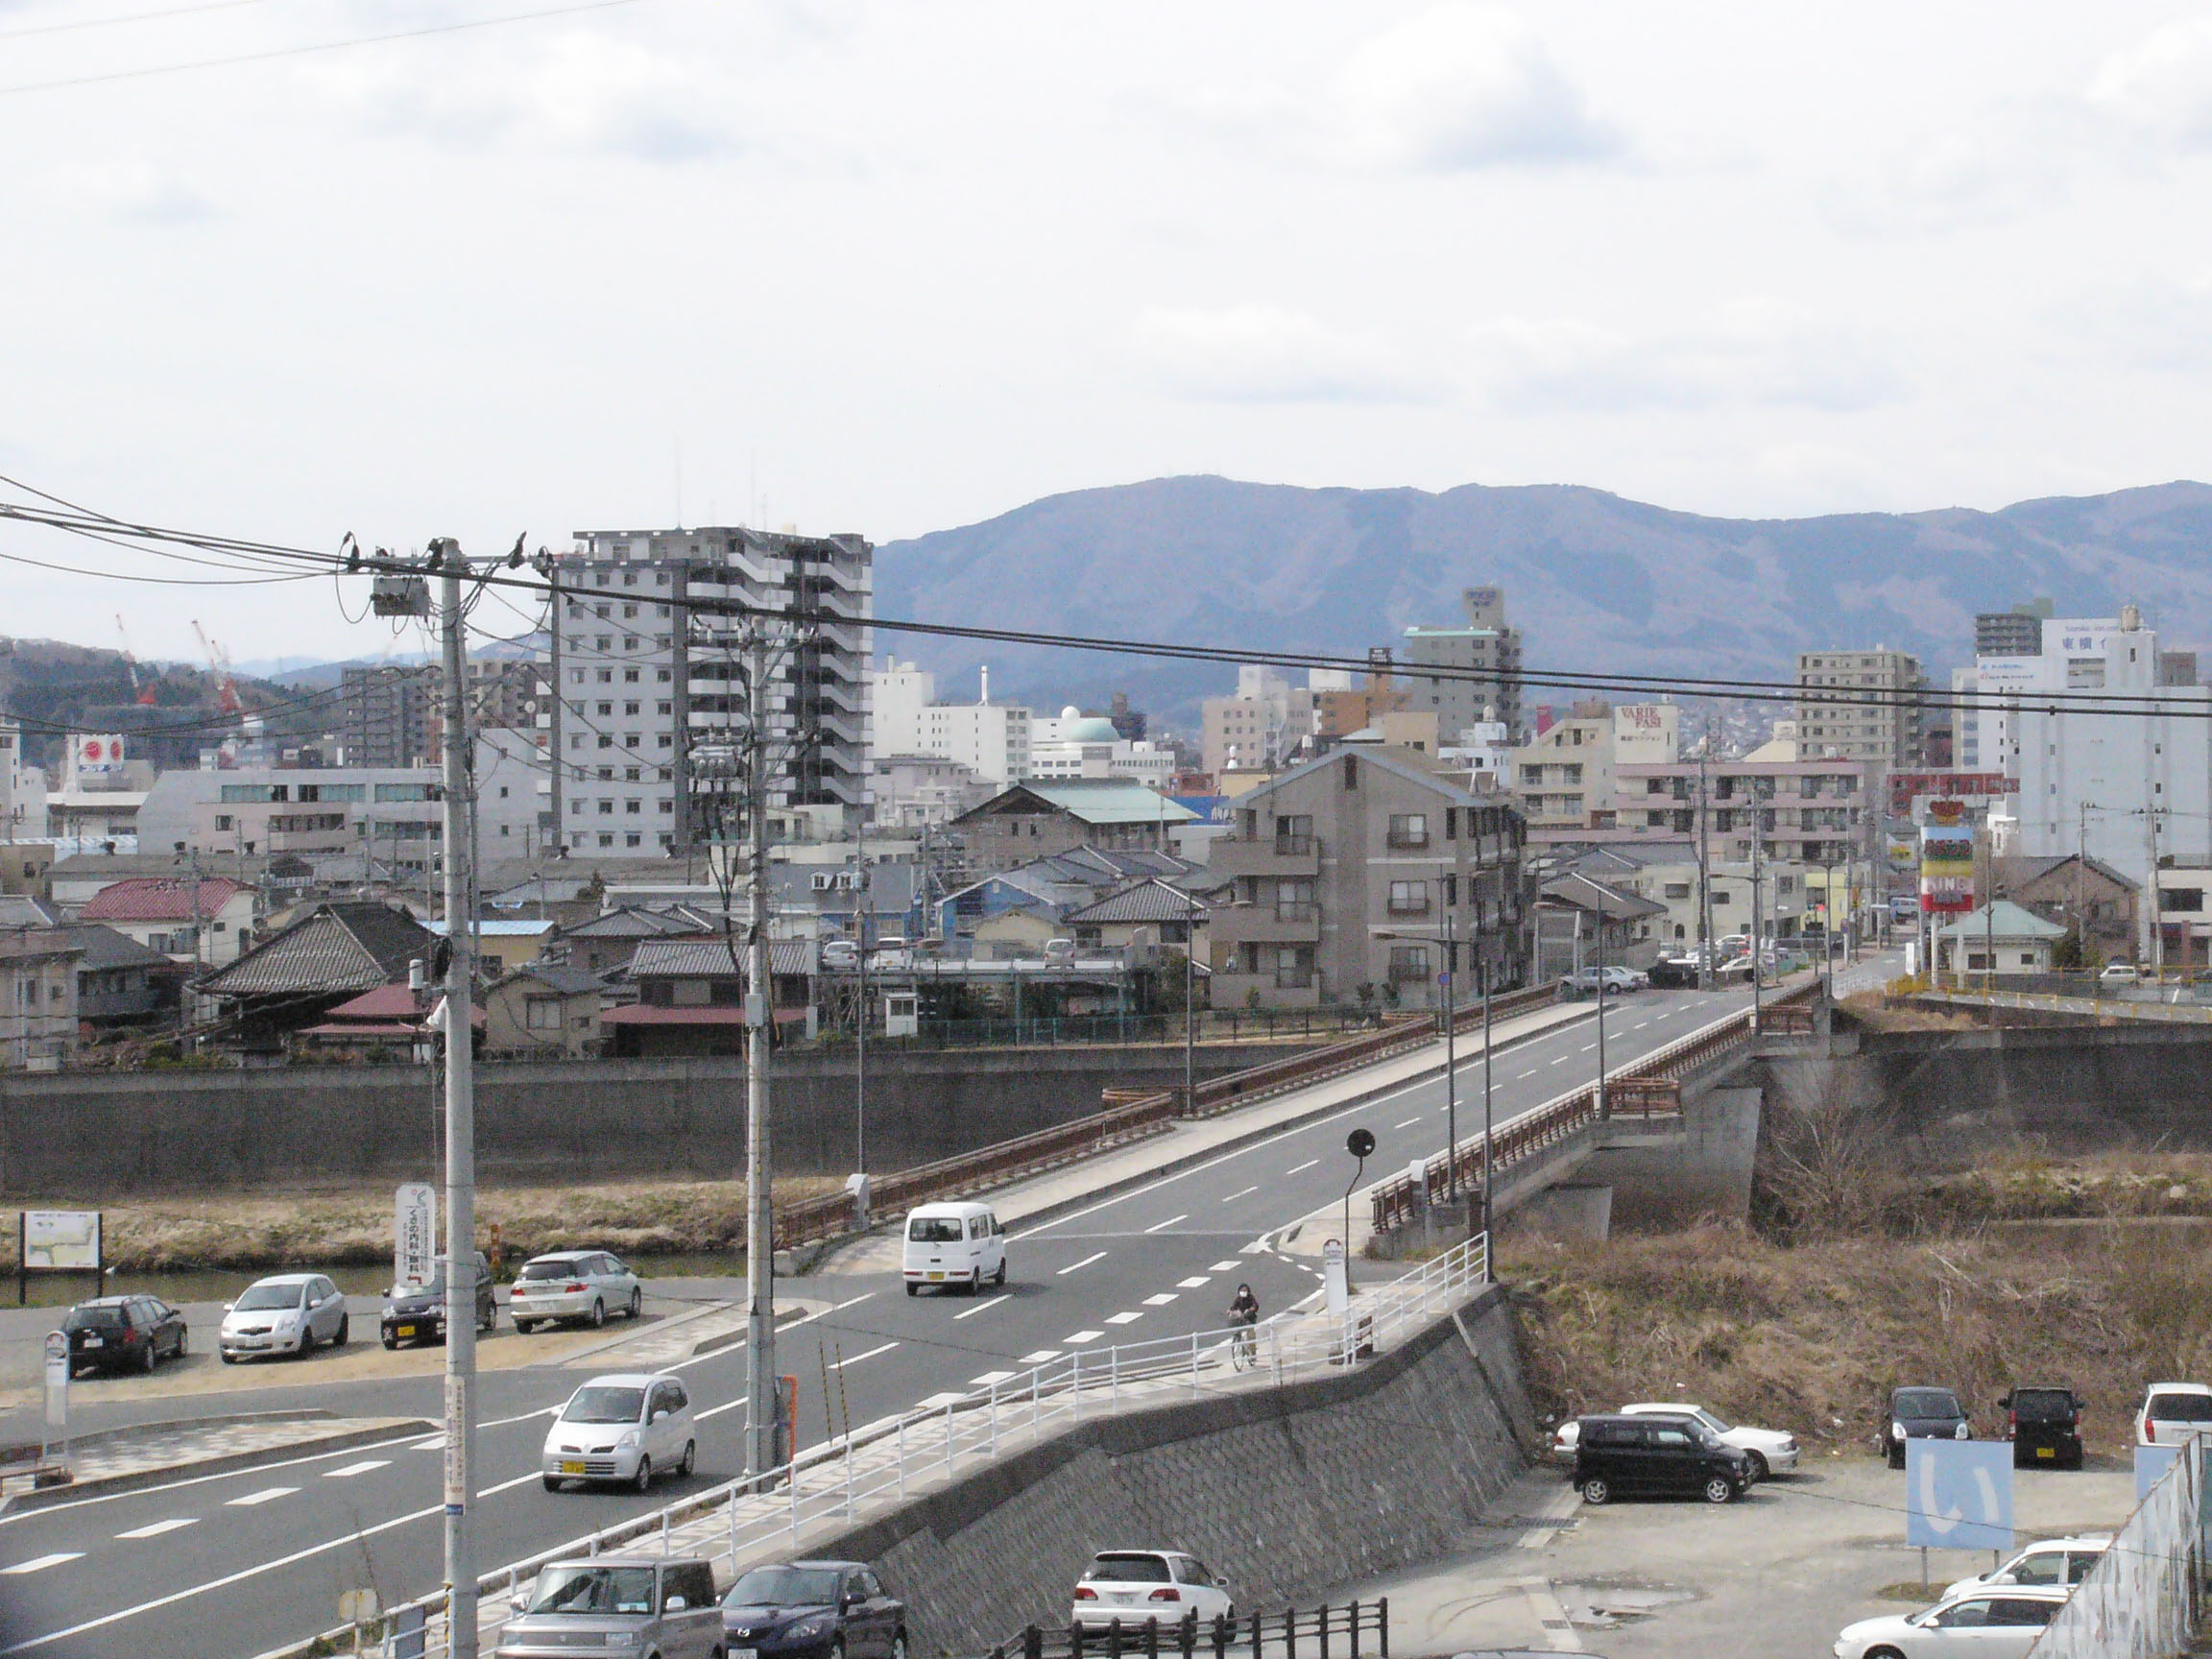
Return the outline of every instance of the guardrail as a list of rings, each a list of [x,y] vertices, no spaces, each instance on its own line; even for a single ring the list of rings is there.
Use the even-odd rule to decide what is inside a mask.
[[[1388,1598],[1370,1602],[1228,1616],[1201,1622],[1194,1611],[1166,1626],[1156,1621],[1114,1619],[1093,1629],[1079,1623],[1046,1628],[1034,1624],[992,1649],[988,1659],[1263,1659],[1272,1654],[1297,1659],[1302,1640],[1314,1659],[1359,1659],[1363,1651],[1388,1659]]]
[[[1564,1141],[1601,1118],[1595,1081],[1542,1105],[1494,1131],[1486,1142],[1479,1135],[1428,1160],[1419,1184],[1408,1174],[1377,1185],[1371,1191],[1372,1224],[1380,1234],[1418,1220],[1422,1206],[1455,1189],[1465,1190],[1479,1185],[1486,1149],[1493,1175]],[[1753,1035],[1751,1010],[1745,1009],[1646,1056],[1606,1079],[1606,1115],[1612,1118],[1672,1116],[1680,1111],[1680,1080],[1717,1057],[1747,1043]],[[1804,1034],[1814,1030],[1815,983],[1797,988],[1761,1009],[1761,1034]]]
[[[2212,1542],[2212,1508],[2207,1508],[2207,1436],[2194,1435],[2117,1534],[2068,1600],[2028,1648],[2029,1659],[2163,1659],[2187,1652],[2204,1621],[2208,1540]]]
[[[1394,1280],[1357,1294],[1342,1318],[1293,1310],[1257,1327],[1236,1327],[1067,1354],[978,1389],[950,1395],[818,1445],[765,1475],[729,1481],[674,1504],[540,1551],[478,1579],[484,1612],[493,1613],[545,1565],[631,1547],[703,1555],[736,1572],[749,1557],[795,1552],[808,1533],[849,1527],[872,1503],[896,1503],[1057,1431],[1120,1409],[1220,1391],[1274,1386],[1296,1377],[1346,1370],[1452,1311],[1488,1282],[1488,1239],[1479,1234]],[[444,1592],[389,1610],[376,1620],[361,1651],[396,1659],[402,1629],[411,1659],[450,1659]],[[349,1626],[263,1659],[299,1659],[349,1643],[357,1632]]]

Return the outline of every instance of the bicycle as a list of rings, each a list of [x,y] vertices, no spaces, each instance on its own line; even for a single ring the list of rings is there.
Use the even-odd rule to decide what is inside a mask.
[[[1238,1316],[1233,1314],[1233,1324],[1237,1327],[1232,1334],[1231,1354],[1233,1368],[1239,1372],[1251,1370],[1257,1363],[1257,1325],[1258,1315],[1256,1311]]]

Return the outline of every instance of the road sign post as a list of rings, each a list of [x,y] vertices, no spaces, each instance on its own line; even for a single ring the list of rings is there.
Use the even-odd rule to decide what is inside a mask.
[[[68,1397],[71,1368],[69,1339],[63,1332],[49,1332],[44,1340],[44,1423],[39,1472],[34,1476],[35,1484],[46,1483],[43,1477],[52,1463],[52,1449],[58,1438],[61,1449],[60,1465],[66,1479],[69,1457],[68,1433]]]
[[[432,1184],[417,1182],[398,1185],[395,1197],[395,1246],[393,1286],[401,1289],[415,1289],[428,1284],[435,1273],[436,1240],[436,1191]]]

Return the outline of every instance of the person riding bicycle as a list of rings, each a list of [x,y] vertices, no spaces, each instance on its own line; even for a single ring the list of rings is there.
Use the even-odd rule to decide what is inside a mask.
[[[1256,1327],[1260,1316],[1259,1300],[1247,1283],[1240,1283],[1228,1311],[1229,1324],[1236,1332],[1232,1358],[1239,1368],[1248,1367],[1256,1358],[1257,1348]]]

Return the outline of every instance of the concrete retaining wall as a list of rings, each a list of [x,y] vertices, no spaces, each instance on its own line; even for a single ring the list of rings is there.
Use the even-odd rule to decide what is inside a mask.
[[[1762,1089],[1735,1084],[1685,1091],[1681,1122],[1642,1134],[1631,1119],[1617,1119],[1575,1175],[1577,1182],[1605,1185],[1612,1190],[1609,1222],[1613,1231],[1654,1231],[1680,1227],[1707,1215],[1742,1217],[1748,1214],[1761,1122]]]
[[[71,1074],[0,1079],[0,1196],[84,1199],[223,1189],[322,1186],[419,1178],[436,1166],[442,1133],[439,1073],[427,1067],[376,1067]],[[476,1073],[479,1178],[491,1184],[642,1177],[725,1178],[736,1172],[742,1142],[743,1066],[731,1059],[481,1066]],[[870,1167],[900,1168],[969,1151],[1100,1110],[1102,1088],[1179,1086],[1184,1070],[1180,1045],[871,1054],[869,1072]],[[854,1167],[854,1090],[850,1054],[786,1056],[778,1067],[772,1132],[780,1171],[840,1176]],[[1196,1073],[1204,1079],[1298,1050],[1281,1046],[1214,1045],[1197,1049]]]
[[[1357,1373],[1146,1410],[1085,1425],[809,1551],[817,1557],[869,1560],[909,1607],[916,1652],[983,1652],[1028,1623],[1065,1623],[1077,1575],[1098,1549],[1185,1548],[1228,1580],[1240,1609],[1311,1602],[1331,1586],[1441,1554],[1476,1524],[1480,1508],[1518,1476],[1539,1444],[1525,1394],[1504,1294],[1494,1286],[1464,1310]]]

